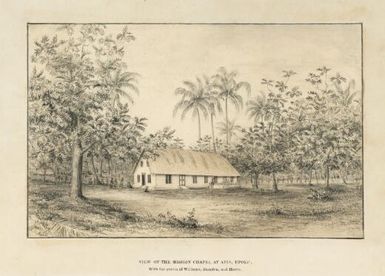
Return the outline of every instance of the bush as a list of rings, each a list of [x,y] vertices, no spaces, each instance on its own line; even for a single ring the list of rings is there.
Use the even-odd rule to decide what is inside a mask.
[[[196,229],[200,226],[197,219],[195,217],[195,209],[193,209],[189,212],[188,212],[187,216],[180,218],[177,217],[170,212],[168,212],[165,214],[160,213],[158,216],[158,222],[164,223],[173,226],[173,227],[184,228]]]
[[[270,216],[283,216],[288,214],[281,208],[276,206],[271,207],[270,209],[266,210],[260,212],[260,214]]]
[[[123,212],[120,214],[120,218],[122,221],[126,221],[135,222],[139,221],[139,217],[134,213],[131,213]]]
[[[198,221],[195,217],[195,210],[194,208],[189,212],[188,213],[186,217],[182,217],[182,225],[184,225],[184,227],[191,228],[197,228],[199,226]]]
[[[322,190],[310,189],[311,193],[307,198],[311,200],[318,201],[329,201],[333,200],[333,199],[332,195],[331,197],[332,191],[328,190]]]

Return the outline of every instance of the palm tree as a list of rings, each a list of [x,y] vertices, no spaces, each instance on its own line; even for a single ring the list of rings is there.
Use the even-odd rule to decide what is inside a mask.
[[[354,91],[355,85],[355,81],[353,80],[351,80],[345,89],[342,88],[340,84],[338,84],[335,80],[335,86],[338,93],[338,96],[337,101],[340,107],[348,109],[351,106],[354,101],[357,92],[352,92],[353,89]]]
[[[242,129],[242,127],[236,123],[234,118],[233,120],[221,122],[217,123],[217,129],[219,130],[219,134],[228,136],[229,140],[230,143],[232,139],[232,138],[237,136],[237,132],[241,131]]]
[[[180,101],[175,105],[173,112],[173,116],[175,116],[179,110],[182,110],[181,115],[181,119],[183,120],[188,112],[192,111],[192,116],[193,118],[197,117],[198,121],[198,138],[201,139],[201,113],[206,119],[208,115],[209,100],[203,83],[198,77],[196,83],[189,81],[185,81],[183,82],[186,88],[180,87],[175,90],[175,95],[181,95],[182,97]]]
[[[120,98],[123,97],[127,98],[130,103],[133,103],[134,101],[132,97],[127,91],[126,89],[129,89],[133,91],[137,94],[139,94],[139,91],[136,85],[137,81],[137,77],[140,76],[136,73],[128,72],[122,72],[120,69],[115,71],[111,76],[110,74],[110,81],[113,103],[112,101],[112,106],[115,107],[115,104],[120,102]]]
[[[224,100],[225,104],[225,121],[227,130],[226,139],[227,146],[229,143],[229,127],[228,122],[229,124],[228,113],[228,105],[229,101],[234,105],[237,111],[243,106],[243,101],[242,96],[237,93],[242,88],[246,89],[247,95],[251,94],[250,93],[250,84],[247,82],[238,82],[234,79],[237,77],[237,72],[233,71],[229,72],[223,67],[220,67],[217,74],[213,76],[214,81],[213,86],[217,92],[220,99]]]
[[[215,132],[214,129],[214,118],[218,111],[218,113],[222,113],[222,108],[220,99],[218,93],[213,89],[213,85],[212,84],[207,76],[203,76],[205,83],[205,87],[206,93],[209,103],[208,107],[207,107],[210,114],[211,127],[212,137],[213,151],[216,152]]]
[[[272,116],[271,107],[265,94],[263,93],[259,95],[254,99],[248,101],[247,104],[247,109],[246,111],[249,115],[249,119],[254,119],[255,122],[259,122],[257,121],[264,122],[265,120],[269,120]]]

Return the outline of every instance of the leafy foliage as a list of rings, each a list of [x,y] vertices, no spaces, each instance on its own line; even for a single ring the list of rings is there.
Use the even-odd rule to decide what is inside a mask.
[[[243,132],[242,140],[236,147],[234,163],[241,172],[257,177],[261,174],[273,175],[280,172],[285,173],[303,171],[309,175],[315,170],[324,170],[328,186],[330,170],[354,170],[359,168],[361,163],[361,146],[362,140],[359,101],[355,100],[354,81],[349,82],[345,87],[346,79],[339,74],[329,78],[328,73],[332,70],[323,66],[317,69],[315,73],[310,73],[306,80],[315,88],[305,94],[297,86],[289,87],[288,81],[296,73],[292,71],[284,71],[283,80],[277,81],[275,87],[273,80],[263,79],[261,83],[266,89],[261,94],[248,101],[246,111],[254,122],[254,126]]]
[[[72,179],[82,179],[75,174],[82,174],[83,161],[89,158],[94,176],[100,184],[103,171],[103,161],[107,161],[109,174],[109,182],[113,182],[112,175],[119,167],[123,172],[125,164],[134,164],[146,149],[153,151],[168,137],[173,135],[173,131],[169,129],[151,136],[145,136],[146,119],[130,115],[130,105],[134,103],[133,93],[139,94],[137,84],[139,75],[128,70],[124,57],[127,45],[136,39],[128,30],[128,26],[124,26],[121,32],[114,33],[108,30],[106,26],[98,24],[74,25],[68,24],[59,26],[57,34],[50,37],[43,35],[40,40],[35,41],[32,58],[33,69],[30,75],[29,86],[29,138],[31,167],[35,170],[48,170],[68,173],[72,162]],[[182,140],[170,139],[177,146],[182,146]],[[100,169],[98,177],[95,159],[99,160]],[[75,171],[74,164],[80,164]],[[75,185],[82,185],[77,180]]]

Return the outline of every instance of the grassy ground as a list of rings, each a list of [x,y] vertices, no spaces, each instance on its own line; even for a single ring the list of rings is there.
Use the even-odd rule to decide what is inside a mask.
[[[207,189],[153,191],[146,193],[139,189],[114,190],[103,186],[85,186],[84,193],[87,199],[83,201],[72,201],[67,194],[69,187],[65,185],[45,185],[34,182],[30,184],[29,201],[29,237],[93,237],[97,236],[120,237],[311,237],[348,237],[357,238],[362,237],[361,188],[355,185],[333,185],[331,190],[324,193],[322,187],[317,185],[311,188],[321,191],[321,193],[312,192],[308,186],[295,185],[282,187],[282,191],[275,193],[265,190],[254,191],[245,188],[215,189],[211,191]],[[313,193],[313,199],[307,198]]]

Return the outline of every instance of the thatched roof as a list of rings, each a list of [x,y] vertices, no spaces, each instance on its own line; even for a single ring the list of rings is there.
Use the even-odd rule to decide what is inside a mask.
[[[149,160],[149,165],[151,173],[158,174],[190,175],[203,176],[239,176],[239,174],[233,166],[222,156],[218,154],[209,152],[200,152],[191,150],[177,149],[167,149],[158,151],[158,155],[155,160]]]

